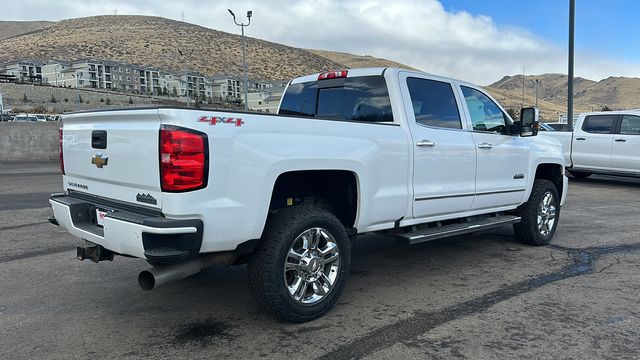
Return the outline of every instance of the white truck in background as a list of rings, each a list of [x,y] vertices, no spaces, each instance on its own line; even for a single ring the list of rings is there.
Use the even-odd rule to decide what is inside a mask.
[[[580,114],[572,132],[552,131],[541,132],[541,134],[555,138],[563,144],[565,161],[568,171],[577,178],[585,178],[593,174],[615,175],[640,177],[640,110],[589,112]]]
[[[523,108],[521,121],[513,122],[501,106],[479,87],[453,79],[393,68],[368,68],[317,74],[294,79],[288,84],[277,115],[165,107],[66,113],[60,133],[60,157],[65,192],[50,197],[54,217],[49,220],[87,242],[77,250],[78,259],[112,260],[115,254],[145,259],[155,267],[140,273],[138,280],[144,290],[197,273],[213,263],[248,264],[251,287],[258,303],[278,316],[292,322],[310,321],[324,314],[337,302],[349,274],[351,241],[359,234],[374,232],[395,236],[408,244],[513,225],[517,238],[526,244],[545,245],[553,238],[567,190],[562,147],[557,141],[536,135],[537,110]]]

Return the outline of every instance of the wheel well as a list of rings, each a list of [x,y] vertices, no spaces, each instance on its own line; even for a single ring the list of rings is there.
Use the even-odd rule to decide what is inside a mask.
[[[563,173],[562,175],[563,166],[556,164],[540,164],[537,168],[535,176],[536,179],[545,179],[550,181],[554,183],[558,192],[561,198],[564,190],[563,187]]]
[[[293,205],[311,204],[331,211],[343,224],[347,228],[352,228],[356,221],[358,198],[358,191],[356,177],[353,172],[342,170],[306,170],[304,171],[294,171],[281,174],[277,179],[273,189],[269,211],[275,211]]]

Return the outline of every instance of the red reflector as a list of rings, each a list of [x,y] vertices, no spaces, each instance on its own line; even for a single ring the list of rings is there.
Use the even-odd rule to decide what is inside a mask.
[[[64,165],[63,148],[63,129],[61,128],[59,128],[59,155],[60,169],[62,174],[64,175],[65,173]]]
[[[207,160],[208,162],[208,147],[206,134],[191,130],[170,126],[162,125],[160,132],[160,165],[161,187],[163,191],[172,192],[177,192],[194,190],[206,187],[208,172]]]
[[[349,71],[345,70],[341,70],[343,71],[335,71],[322,73],[318,76],[318,80],[332,79],[339,78],[346,78]]]

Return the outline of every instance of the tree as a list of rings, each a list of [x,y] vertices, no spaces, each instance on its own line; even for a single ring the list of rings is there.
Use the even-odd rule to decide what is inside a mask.
[[[131,104],[135,103],[134,102],[131,96],[130,95],[128,103]]]
[[[168,89],[165,87],[163,87],[162,90],[162,95],[164,96],[168,96]]]
[[[172,91],[172,95],[173,97],[177,97],[178,95],[178,93],[176,87],[173,87]]]
[[[68,102],[69,101],[68,98],[65,97],[64,100],[64,102]]]
[[[23,97],[22,101],[25,103],[29,101],[28,97],[27,96],[25,92],[23,95]]]
[[[78,95],[78,97],[79,103],[83,103],[83,99],[82,99],[81,95]]]
[[[613,110],[606,105],[604,105],[601,110],[602,111],[611,111]]]
[[[111,102],[109,98],[106,98],[106,105],[111,105]]]
[[[50,102],[52,103],[56,103],[57,101],[53,94],[51,96]]]

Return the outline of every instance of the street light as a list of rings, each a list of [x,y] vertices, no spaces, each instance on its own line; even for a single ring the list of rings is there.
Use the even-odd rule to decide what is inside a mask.
[[[232,10],[228,9],[229,13],[232,15],[235,24],[241,27],[242,39],[243,64],[243,82],[244,104],[244,110],[247,111],[248,109],[248,96],[247,98],[248,86],[246,56],[246,49],[245,42],[244,27],[250,25],[252,14],[251,10],[247,11],[248,24],[236,22],[236,17]]]
[[[538,107],[538,90],[541,85],[542,85],[542,81],[538,79],[532,80],[531,78],[530,81],[535,87],[535,106]]]

